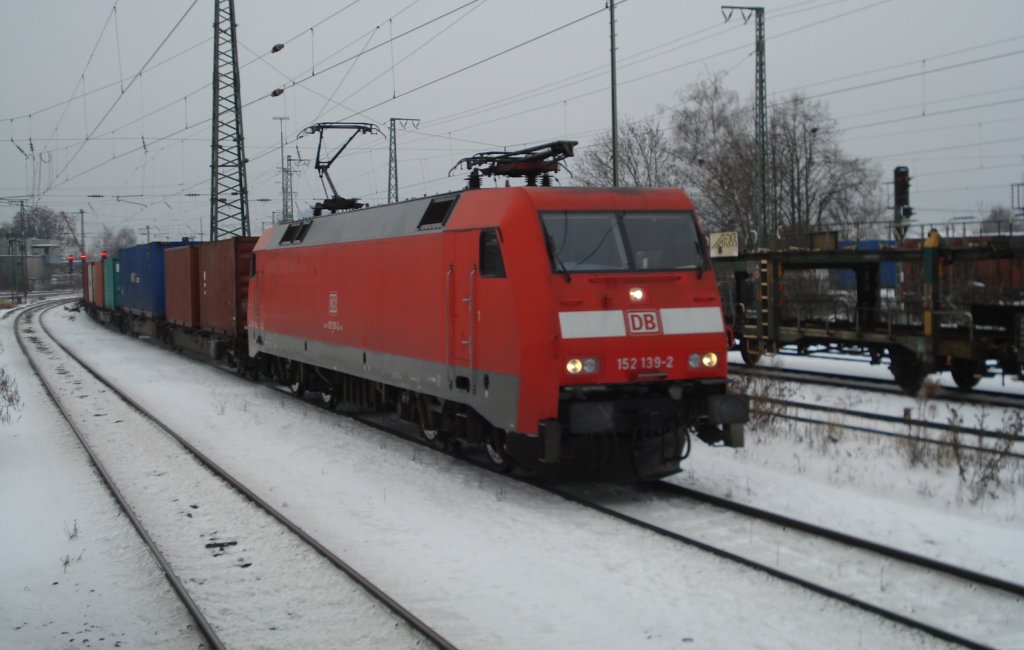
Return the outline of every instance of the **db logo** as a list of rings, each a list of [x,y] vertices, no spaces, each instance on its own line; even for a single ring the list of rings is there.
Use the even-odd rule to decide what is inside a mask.
[[[628,334],[632,335],[661,334],[661,329],[657,311],[633,311],[631,312],[626,312],[627,330]]]

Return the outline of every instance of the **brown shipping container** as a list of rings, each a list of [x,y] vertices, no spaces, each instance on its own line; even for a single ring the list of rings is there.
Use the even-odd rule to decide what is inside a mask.
[[[247,319],[247,304],[250,261],[258,237],[238,237],[227,240],[199,244],[200,323],[203,329],[238,337],[244,335]]]
[[[89,276],[91,285],[92,295],[92,304],[99,308],[105,308],[105,291],[104,272],[103,261],[90,262],[90,272]]]
[[[83,262],[82,267],[82,278],[83,298],[84,304],[90,304],[91,300],[89,276],[90,267],[88,263]]]
[[[169,248],[164,251],[164,271],[166,319],[175,324],[191,328],[200,327],[199,274],[199,246],[190,245]]]

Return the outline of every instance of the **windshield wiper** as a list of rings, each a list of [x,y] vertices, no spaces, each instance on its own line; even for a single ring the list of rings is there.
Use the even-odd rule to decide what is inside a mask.
[[[706,257],[704,248],[699,239],[695,239],[694,244],[700,261],[696,264],[698,280],[702,278],[703,273],[706,269],[708,265],[708,262]]]
[[[558,254],[554,249],[553,245],[553,241],[550,236],[545,238],[548,251],[551,258],[561,270],[561,271],[564,276],[567,283],[571,283],[572,279],[568,270]]]

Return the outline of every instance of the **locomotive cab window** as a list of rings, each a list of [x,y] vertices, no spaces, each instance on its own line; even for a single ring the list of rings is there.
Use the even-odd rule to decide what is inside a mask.
[[[544,213],[541,217],[553,272],[560,273],[631,271],[669,271],[707,268],[707,261],[692,212],[566,212]]]
[[[487,278],[507,278],[500,246],[498,233],[494,230],[486,230],[481,232],[480,237],[480,249],[479,253],[481,276]]]

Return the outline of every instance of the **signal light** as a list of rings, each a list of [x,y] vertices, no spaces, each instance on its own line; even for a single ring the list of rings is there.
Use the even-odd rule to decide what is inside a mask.
[[[908,167],[902,166],[894,168],[894,203],[897,209],[910,205],[909,196],[910,179]]]
[[[106,250],[102,250],[101,253],[101,259],[106,259],[108,256],[108,254]]]
[[[72,255],[68,255],[67,257],[68,265],[67,273],[71,273],[73,269],[73,259],[74,259]]]
[[[87,260],[87,255],[84,253],[83,253],[79,255],[80,259],[84,264]]]

